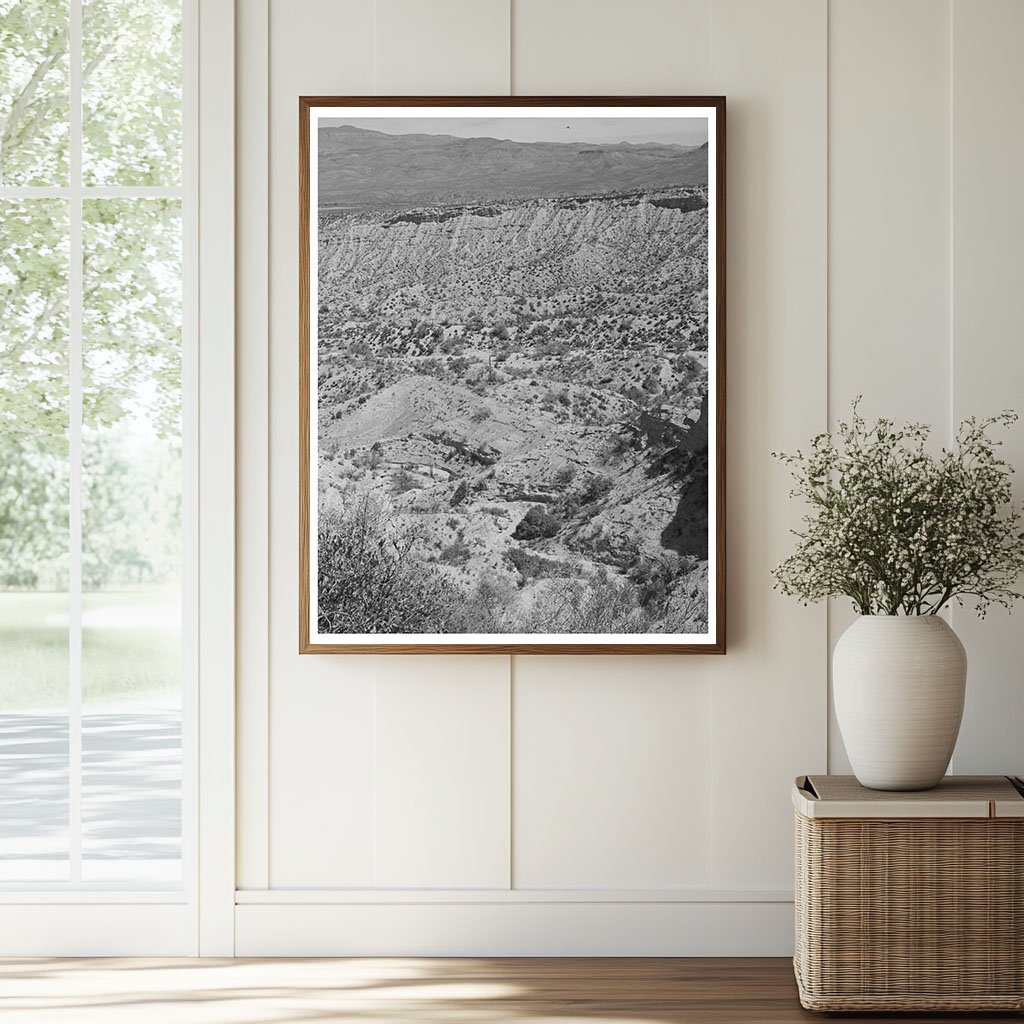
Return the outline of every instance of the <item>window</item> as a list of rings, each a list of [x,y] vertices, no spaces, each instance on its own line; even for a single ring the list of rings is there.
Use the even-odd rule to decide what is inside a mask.
[[[176,888],[182,885],[183,736],[192,668],[191,587],[192,426],[183,412],[191,361],[186,265],[193,245],[183,133],[183,14],[181,0],[0,0],[0,884],[10,886]]]

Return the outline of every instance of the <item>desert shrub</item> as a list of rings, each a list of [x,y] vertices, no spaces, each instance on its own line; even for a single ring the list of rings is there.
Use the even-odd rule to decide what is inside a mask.
[[[318,534],[318,622],[321,633],[344,633],[451,632],[461,630],[460,610],[465,600],[463,593],[441,573],[424,564],[415,554],[417,539],[413,531],[397,522],[389,510],[373,497],[364,496],[342,511],[320,510]]]
[[[577,493],[580,503],[584,505],[597,501],[606,496],[613,488],[613,481],[607,476],[599,474],[588,476],[581,485]]]
[[[368,452],[355,454],[352,459],[354,465],[362,469],[368,469],[372,470],[377,468],[381,461],[381,454],[375,449],[371,448]]]
[[[589,580],[574,578],[552,580],[544,586],[548,588],[532,608],[523,625],[524,631],[531,632],[572,633],[638,633],[647,631],[649,619],[637,605],[634,588],[603,575]]]
[[[552,537],[556,535],[563,524],[557,517],[546,511],[540,506],[533,506],[527,512],[517,526],[513,534],[514,538],[520,540],[532,540]]]
[[[539,563],[544,562],[541,558],[521,548],[511,548],[505,552],[504,558],[520,575],[525,582],[542,574],[539,568]]]
[[[470,414],[470,421],[474,423],[480,423],[490,418],[492,414],[490,410],[484,406],[479,406]]]
[[[535,347],[535,354],[539,356],[558,357],[563,356],[570,351],[571,346],[569,340],[565,339],[551,339],[551,340],[538,343]]]
[[[680,561],[680,571],[673,585],[671,593],[663,603],[655,607],[649,606],[644,609],[649,619],[648,633],[703,633],[707,632],[709,613],[707,583],[707,563],[701,563],[684,556]]]
[[[414,477],[406,469],[402,469],[393,475],[391,486],[394,494],[402,494],[414,489],[418,486]]]
[[[571,464],[567,464],[556,471],[552,478],[553,485],[558,488],[563,488],[567,487],[571,484],[577,473],[577,467]]]
[[[692,352],[684,352],[677,357],[674,361],[674,368],[677,372],[695,376],[703,376],[705,370],[703,362],[700,358]]]
[[[685,566],[677,555],[671,552],[667,552],[654,556],[640,554],[627,574],[629,580],[637,589],[637,597],[639,605],[652,613],[659,614],[663,613],[678,580],[689,564]]]
[[[465,480],[461,480],[457,486],[454,492],[449,500],[449,504],[453,507],[457,506],[464,501],[469,492],[469,483]]]
[[[567,491],[561,496],[557,503],[557,508],[560,515],[565,519],[571,519],[577,515],[581,508],[581,504],[575,492]]]
[[[638,447],[638,435],[632,425],[623,423],[618,425],[618,430],[609,437],[601,453],[603,461],[608,462],[619,458]]]
[[[466,632],[490,633],[513,632],[516,625],[514,612],[518,591],[514,583],[504,574],[491,573],[483,574],[472,593],[466,609]]]
[[[439,561],[445,564],[455,566],[461,566],[467,563],[471,555],[471,551],[469,546],[463,539],[459,538],[454,541],[443,548],[439,555]]]
[[[542,398],[542,407],[549,410],[553,409],[557,406],[568,407],[571,403],[571,399],[567,390],[563,388],[559,390],[550,389],[545,392]]]
[[[504,557],[526,582],[532,579],[548,577],[564,577],[572,574],[571,566],[566,562],[555,559],[548,559],[522,548],[511,548],[506,552]]]

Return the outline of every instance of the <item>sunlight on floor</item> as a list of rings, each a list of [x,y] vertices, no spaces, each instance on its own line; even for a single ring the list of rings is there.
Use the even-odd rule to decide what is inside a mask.
[[[672,1018],[594,1013],[593,1003],[576,1014],[572,999],[555,1001],[543,985],[510,984],[489,962],[403,959],[387,960],[177,960],[124,959],[0,959],[0,1019],[6,1024],[299,1024],[303,1022],[435,1022],[545,1024],[653,1024]]]

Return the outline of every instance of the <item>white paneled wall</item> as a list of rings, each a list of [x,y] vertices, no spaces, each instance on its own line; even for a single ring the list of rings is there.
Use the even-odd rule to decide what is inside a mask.
[[[712,818],[714,886],[729,889],[790,889],[792,873],[791,819],[788,788],[796,774],[824,770],[826,760],[825,609],[809,609],[771,594],[770,569],[788,550],[799,512],[789,499],[785,478],[769,454],[774,450],[794,448],[826,423],[825,300],[826,228],[825,7],[814,0],[717,0],[712,5],[712,89],[728,96],[728,377],[728,655],[709,664],[713,715],[712,774],[717,795]]]
[[[849,415],[852,400],[862,394],[864,415],[928,421],[943,438],[949,430],[949,351],[950,337],[949,12],[947,4],[926,0],[831,0],[829,11],[829,305],[828,366],[830,427]],[[854,618],[849,601],[831,602],[829,650]],[[830,730],[830,766],[833,771],[850,770],[841,737],[833,719]]]
[[[376,886],[386,888],[507,889],[510,877],[510,709],[509,658],[497,656],[439,656],[416,658],[403,668],[392,658],[378,658],[375,725],[375,850]]]
[[[838,737],[828,726],[828,649],[846,610],[802,607],[771,592],[769,568],[787,552],[799,514],[771,450],[796,447],[842,414],[851,396],[863,391],[867,412],[928,418],[945,436],[955,416],[1023,403],[1024,354],[1019,346],[1024,205],[1015,181],[1024,143],[1011,122],[1024,90],[1015,44],[1024,29],[1019,0],[489,0],[239,0],[239,743],[237,949],[244,953],[785,954],[790,944],[791,849],[788,786],[793,776],[844,764]],[[713,657],[357,657],[297,655],[297,97],[302,94],[725,94],[728,99],[728,655]],[[977,626],[956,618],[972,657],[971,703],[956,766],[961,770],[1024,770],[1011,711],[1024,720],[1020,630],[999,615]],[[1024,431],[1015,432],[1009,451],[1024,466]]]
[[[1024,32],[1024,6],[1014,0],[898,0],[830,0],[829,402],[831,424],[847,415],[851,398],[862,393],[865,413],[930,422],[944,444],[962,418],[1014,407],[1024,413],[1024,263],[1019,252],[1024,230],[1024,198],[1017,173],[1024,155],[1024,134],[1012,127],[1024,98],[1024,73],[1017,49]],[[953,761],[954,772],[1002,773],[1024,771],[1024,688],[1021,684],[1024,638],[1018,622],[997,611],[982,623],[966,610],[953,609],[951,618],[969,653],[969,684],[964,726]],[[854,617],[846,602],[835,602],[830,614],[830,645]],[[1006,456],[1024,471],[1024,426],[1007,434]],[[835,722],[830,728],[830,767],[837,772],[849,767]]]
[[[506,95],[509,91],[510,54],[507,43],[510,17],[508,0],[388,0],[375,4],[376,24],[374,45],[375,61],[375,94],[410,95]]]
[[[633,0],[595,5],[593,0],[514,0],[512,4],[512,92],[522,95],[577,94],[612,95],[673,94],[707,95],[711,90],[711,24],[713,4],[705,0]]]
[[[1024,92],[1024,67],[1019,46],[1024,37],[1024,5],[1016,0],[956,0],[952,12],[952,136],[951,333],[950,394],[955,421],[1012,407],[1024,415],[1024,193],[1020,176],[1024,160],[1024,133],[1020,129]],[[983,623],[965,613],[955,612],[955,626],[967,649],[969,660],[969,690],[961,739],[953,762],[960,772],[1024,771],[1024,608],[1019,608],[1012,619],[996,610]],[[1007,438],[1004,454],[1024,475],[1024,427],[1018,425]],[[1017,478],[1017,495],[1024,499],[1024,477]]]
[[[710,690],[705,679],[681,676],[677,657],[650,656],[639,671],[635,656],[594,657],[516,657],[513,671],[514,769],[513,883],[524,889],[665,889],[711,885],[712,732]]]
[[[829,393],[832,418],[844,417],[853,397],[863,393],[865,414],[924,419],[945,435],[949,418],[948,359],[950,338],[949,13],[947,4],[928,0],[831,0],[829,34]]]

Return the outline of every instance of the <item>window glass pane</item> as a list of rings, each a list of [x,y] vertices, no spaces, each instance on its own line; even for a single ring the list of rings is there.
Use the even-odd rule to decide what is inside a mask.
[[[180,880],[181,822],[181,215],[178,201],[139,199],[89,200],[84,204],[83,485],[83,881],[132,880],[159,884]]]
[[[170,186],[180,183],[182,123],[181,0],[83,0],[83,176],[86,184],[156,185]]]
[[[68,497],[67,206],[62,200],[0,200],[0,881],[66,879],[68,875]]]
[[[68,87],[69,77],[67,0],[0,0],[0,185],[66,185],[68,174]]]

